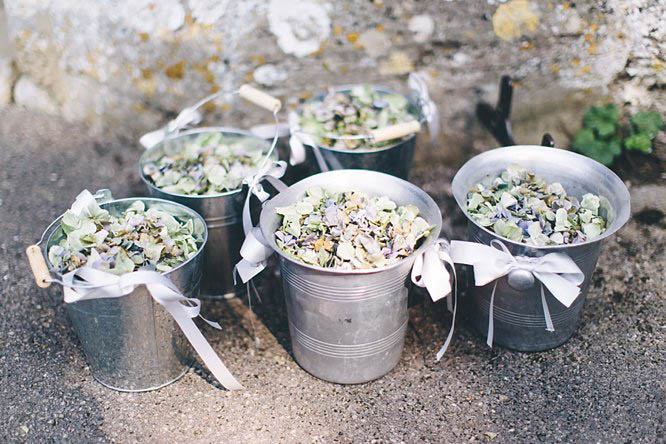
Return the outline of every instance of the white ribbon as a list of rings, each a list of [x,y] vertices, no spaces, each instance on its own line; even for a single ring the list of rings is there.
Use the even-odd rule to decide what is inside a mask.
[[[248,192],[244,204],[242,218],[243,228],[246,235],[250,232],[253,227],[251,218],[250,205],[251,196],[255,195],[262,203],[267,200],[271,195],[262,188],[261,181],[268,179],[271,184],[280,190],[287,188],[282,182],[275,180],[281,178],[285,173],[287,166],[286,162],[282,161],[275,161],[273,162],[267,162],[259,169],[255,175],[245,180],[244,183],[248,184]]]
[[[530,272],[541,284],[541,299],[547,331],[554,331],[543,287],[545,286],[556,299],[568,308],[576,299],[580,293],[580,286],[584,280],[584,274],[576,264],[568,255],[561,253],[550,253],[538,258],[512,255],[504,243],[495,238],[490,246],[473,242],[451,241],[451,256],[454,262],[474,266],[475,286],[483,286],[494,281],[493,290],[491,294],[489,312],[488,345],[492,347],[494,325],[493,320],[493,313],[494,297],[498,279],[515,270],[522,270]]]
[[[71,303],[86,300],[105,298],[117,298],[130,294],[138,285],[145,285],[153,298],[167,310],[178,324],[195,350],[212,373],[221,384],[229,390],[238,390],[244,388],[231,374],[206,340],[192,320],[198,316],[214,328],[221,329],[218,323],[207,320],[200,315],[201,302],[197,298],[186,298],[168,278],[156,271],[137,271],[119,276],[85,266],[62,275],[62,283],[64,287],[64,302]],[[76,198],[70,210],[79,216],[87,213],[97,204],[94,195],[87,190],[83,190]]]
[[[454,263],[449,253],[449,246],[448,242],[442,239],[438,239],[433,245],[428,248],[420,255],[416,257],[411,274],[411,279],[414,284],[427,290],[434,302],[446,297],[451,294],[451,289],[450,276],[446,267],[447,263],[453,271],[455,284],[453,296],[453,309],[451,306],[451,298],[447,298],[447,302],[448,308],[453,314],[452,324],[448,336],[436,356],[437,362],[441,359],[450,344],[454,332],[457,307],[457,277]]]
[[[293,167],[306,161],[306,152],[305,145],[311,147],[318,166],[321,172],[326,172],[332,169],[343,169],[342,165],[338,162],[330,167],[324,158],[321,150],[312,135],[302,131],[299,122],[299,118],[296,112],[293,111],[288,114],[288,120],[291,134],[289,142],[290,148],[290,163]]]
[[[289,161],[290,165],[295,166],[303,163],[306,159],[306,154],[305,145],[315,146],[316,145],[310,136],[306,133],[301,132],[298,114],[292,110],[288,115],[288,123],[291,135],[289,140],[290,150],[290,157]]]
[[[166,126],[154,131],[145,134],[138,140],[145,149],[149,149],[158,144],[168,137],[171,134],[192,124],[196,124],[200,122],[202,118],[201,112],[197,111],[196,106],[183,109],[176,118],[169,122]]]
[[[228,390],[239,390],[244,388],[233,376],[222,362],[195,324],[192,319],[198,316],[214,328],[221,329],[220,324],[206,320],[200,314],[201,303],[199,299],[185,297],[168,278],[156,271],[137,271],[118,276],[85,266],[62,276],[64,291],[64,302],[73,303],[85,300],[108,298],[117,298],[130,294],[138,285],[145,285],[154,300],[164,307],[171,315],[178,324],[189,341],[216,379]]]
[[[430,99],[427,84],[421,75],[413,71],[408,78],[408,86],[416,93],[418,102],[421,108],[421,111],[427,123],[432,141],[436,142],[438,138],[440,130],[439,112],[435,103]]]
[[[254,227],[247,233],[241,248],[240,253],[242,259],[236,264],[235,269],[244,284],[246,283],[263,270],[267,265],[268,258],[272,255],[273,251],[266,243],[259,227]]]
[[[249,190],[244,203],[242,218],[245,239],[240,250],[241,260],[235,265],[233,274],[235,283],[237,272],[243,283],[246,283],[259,273],[266,267],[268,258],[272,254],[272,250],[264,240],[259,227],[254,227],[251,219],[250,202],[251,196],[255,195],[263,204],[270,196],[263,188],[260,182],[267,180],[279,191],[284,190],[287,186],[278,179],[284,175],[287,166],[284,160],[266,164],[248,182]],[[248,287],[248,298],[250,293]]]

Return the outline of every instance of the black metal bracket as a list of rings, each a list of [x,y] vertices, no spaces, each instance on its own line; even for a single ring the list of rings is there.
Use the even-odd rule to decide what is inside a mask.
[[[555,147],[555,143],[553,137],[548,133],[544,133],[543,137],[542,138],[541,145],[545,147]]]
[[[476,107],[476,114],[481,123],[488,129],[497,141],[503,146],[507,146],[516,145],[512,133],[511,120],[510,118],[513,92],[513,85],[511,77],[507,75],[502,75],[500,82],[499,95],[497,103],[495,107],[483,101],[478,103]],[[541,145],[548,147],[554,147],[555,143],[552,137],[549,133],[545,133],[542,138]]]

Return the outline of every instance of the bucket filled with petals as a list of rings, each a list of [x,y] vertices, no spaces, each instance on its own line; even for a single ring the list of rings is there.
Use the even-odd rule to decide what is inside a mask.
[[[446,297],[451,289],[446,264],[447,253],[438,240],[441,227],[441,215],[435,201],[414,185],[391,175],[366,170],[339,170],[314,175],[287,188],[279,186],[280,192],[264,204],[259,225],[248,234],[241,253],[244,259],[236,267],[245,282],[264,268],[267,257],[274,252],[278,254],[288,315],[294,357],[303,368],[315,376],[328,381],[347,384],[364,382],[378,378],[390,371],[400,359],[408,321],[407,300],[411,272],[414,283],[427,287],[434,300]]]
[[[193,347],[217,379],[228,389],[242,388],[225,367],[192,320],[199,315],[200,302],[197,298],[203,269],[203,252],[207,239],[207,231],[203,219],[191,209],[176,203],[152,198],[134,198],[114,200],[106,189],[93,195],[85,190],[78,196],[72,207],[48,227],[39,243],[28,248],[27,253],[38,286],[45,288],[54,282],[63,286],[68,315],[82,345],[93,377],[104,385],[115,390],[136,392],[158,389],[180,378],[188,369],[193,359]],[[208,323],[219,329],[216,323]]]
[[[240,259],[239,252],[244,237],[241,216],[244,203],[248,196],[248,185],[260,171],[271,169],[277,160],[276,144],[278,137],[277,113],[281,106],[280,101],[244,84],[235,94],[273,112],[275,118],[274,133],[272,143],[243,130],[223,127],[212,127],[184,129],[188,125],[201,119],[197,109],[209,101],[228,93],[221,91],[205,98],[182,111],[177,118],[164,128],[143,136],[140,141],[147,149],[139,161],[140,176],[151,196],[178,202],[193,209],[203,216],[208,226],[209,238],[205,253],[202,292],[208,297],[233,295],[237,289],[234,285],[232,275],[233,266]],[[284,168],[273,171],[285,172]]]
[[[424,123],[428,123],[432,138],[437,136],[437,108],[430,99],[424,81],[414,73],[409,79],[412,92],[409,97],[381,87],[364,84],[332,88],[326,93],[305,102],[289,116],[291,157],[291,165],[305,164],[311,174],[339,169],[365,169],[378,171],[407,179],[415,150],[416,136]]]
[[[519,351],[538,351],[550,349],[566,342],[576,331],[592,275],[598,259],[602,241],[620,229],[630,216],[630,197],[626,186],[612,171],[595,161],[567,150],[535,146],[512,146],[487,151],[471,159],[457,173],[452,183],[454,197],[468,219],[468,242],[452,241],[451,254],[454,262],[474,266],[474,283],[469,290],[471,314],[475,327],[487,336],[488,345],[496,344]]]

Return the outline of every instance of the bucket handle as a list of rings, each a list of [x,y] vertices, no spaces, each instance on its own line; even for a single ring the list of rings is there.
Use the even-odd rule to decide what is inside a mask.
[[[273,113],[279,112],[282,106],[281,101],[265,92],[253,87],[248,84],[243,84],[238,91],[239,95],[246,100]]]
[[[245,100],[269,111],[276,115],[280,110],[282,106],[282,102],[278,99],[248,84],[243,84],[238,90],[232,91],[219,91],[209,95],[200,100],[193,105],[185,108],[180,112],[176,118],[171,121],[164,127],[154,131],[145,134],[138,140],[145,149],[151,148],[166,139],[178,134],[183,129],[192,124],[196,124],[200,122],[202,118],[201,114],[198,110],[201,106],[218,97],[227,94],[237,94]]]
[[[418,120],[408,122],[404,122],[370,131],[370,135],[373,142],[376,143],[382,142],[399,138],[418,132],[422,128]]]
[[[26,250],[26,254],[37,286],[41,288],[48,288],[51,284],[51,276],[45,259],[41,249],[38,244],[32,244]]]

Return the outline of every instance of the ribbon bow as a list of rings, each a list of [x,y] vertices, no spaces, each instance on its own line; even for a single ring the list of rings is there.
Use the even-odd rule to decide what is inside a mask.
[[[279,191],[286,189],[286,185],[278,179],[284,175],[287,164],[283,161],[278,161],[273,163],[269,163],[263,167],[251,178],[248,181],[249,190],[244,205],[242,219],[245,236],[245,240],[241,248],[240,253],[242,259],[234,266],[234,281],[237,272],[244,284],[246,283],[259,273],[266,267],[268,258],[272,253],[272,249],[268,246],[264,240],[259,227],[254,227],[251,220],[250,203],[251,194],[254,194],[263,204],[270,196],[263,188],[260,182],[266,179]]]
[[[222,362],[195,324],[192,319],[198,316],[214,328],[221,329],[218,323],[207,320],[200,315],[200,309],[201,303],[199,299],[185,297],[168,278],[156,271],[137,271],[119,276],[85,266],[63,275],[62,280],[64,288],[64,302],[69,303],[74,303],[79,301],[106,298],[117,298],[130,294],[138,285],[145,285],[154,300],[164,307],[178,324],[193,347],[214,376],[227,390],[239,390],[244,388],[234,377]]]
[[[316,161],[321,172],[329,171],[332,169],[343,169],[342,165],[334,158],[329,159],[333,164],[329,167],[318,145],[312,135],[301,130],[299,122],[299,118],[297,112],[291,111],[288,116],[288,121],[291,135],[289,140],[290,150],[290,163],[293,167],[306,161],[306,154],[305,145],[311,146]]]
[[[446,267],[446,263],[450,266],[453,272],[456,285],[454,288],[453,303],[450,298],[447,298],[447,307],[453,314],[452,324],[448,335],[444,343],[436,355],[437,362],[441,359],[450,344],[454,331],[457,306],[457,277],[454,263],[449,253],[450,248],[448,242],[443,239],[438,239],[433,245],[428,248],[420,255],[416,257],[411,274],[411,279],[414,284],[427,290],[434,302],[450,295],[452,289],[450,281],[450,276]]]
[[[512,255],[504,243],[495,238],[490,246],[473,242],[451,241],[451,256],[454,262],[474,266],[475,286],[482,286],[495,281],[490,301],[488,335],[487,344],[492,347],[493,337],[493,308],[495,291],[497,286],[497,280],[515,270],[522,270],[530,272],[541,284],[541,297],[547,331],[554,331],[543,287],[545,286],[555,298],[565,306],[570,307],[580,293],[580,286],[584,280],[584,274],[570,257],[562,253],[550,253],[538,258]]]

